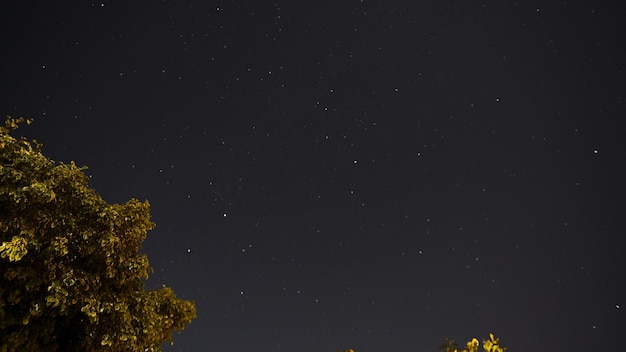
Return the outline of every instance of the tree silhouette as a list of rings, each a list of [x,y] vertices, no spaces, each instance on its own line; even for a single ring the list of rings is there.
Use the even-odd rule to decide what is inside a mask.
[[[0,351],[159,351],[163,341],[172,341],[172,330],[180,331],[196,316],[195,303],[177,298],[172,290],[166,287],[153,291],[146,291],[142,281],[152,269],[146,256],[138,252],[146,235],[155,225],[150,221],[149,203],[131,199],[127,203],[109,205],[89,185],[83,169],[73,164],[55,163],[42,154],[38,142],[14,138],[10,133],[29,120],[8,118],[0,129]]]

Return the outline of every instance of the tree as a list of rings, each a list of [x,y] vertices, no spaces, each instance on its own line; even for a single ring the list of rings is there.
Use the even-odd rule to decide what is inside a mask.
[[[139,253],[142,242],[154,225],[150,220],[149,203],[132,199],[124,204],[107,204],[96,191],[88,186],[88,179],[81,168],[72,163],[55,163],[41,153],[41,146],[35,141],[14,138],[10,133],[29,120],[8,118],[0,129],[0,351],[159,351],[163,341],[172,341],[172,330],[181,331],[196,315],[194,302],[178,299],[170,288],[164,286],[160,290],[146,291],[142,280],[152,271],[146,255]]]
[[[462,350],[458,350],[458,344],[452,339],[448,339],[446,338],[444,343],[438,347],[445,352],[478,352],[480,343],[477,338],[473,338],[473,339],[466,343],[466,347]],[[483,348],[485,352],[504,352],[508,349],[499,345],[499,338],[495,338],[495,337],[491,332],[488,339],[483,340]]]

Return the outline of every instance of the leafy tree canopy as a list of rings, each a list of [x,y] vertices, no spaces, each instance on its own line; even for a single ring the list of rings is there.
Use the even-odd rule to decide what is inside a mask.
[[[466,347],[461,350],[458,345],[453,339],[447,339],[446,337],[444,344],[440,345],[439,349],[445,352],[478,352],[480,344],[478,339],[474,338],[466,343]],[[496,338],[491,332],[488,339],[483,340],[483,348],[484,352],[506,352],[508,348],[502,347],[499,343],[499,338]],[[336,352],[356,352],[352,349],[340,349]]]
[[[445,343],[439,346],[439,349],[445,352],[478,352],[480,344],[478,338],[474,338],[467,342],[466,347],[461,350],[458,348],[458,344],[452,339],[445,339]],[[504,352],[508,349],[506,347],[502,347],[499,343],[499,338],[496,338],[491,332],[489,335],[489,339],[483,339],[483,350],[486,352]]]
[[[172,330],[180,331],[196,316],[195,303],[177,298],[172,290],[166,287],[153,291],[146,291],[142,282],[152,270],[146,256],[139,251],[148,231],[155,226],[150,220],[149,203],[131,199],[127,203],[109,205],[88,184],[88,179],[81,168],[73,164],[55,163],[41,153],[38,142],[14,138],[10,133],[27,120],[8,118],[0,130],[0,351],[159,351],[163,341],[172,341]]]

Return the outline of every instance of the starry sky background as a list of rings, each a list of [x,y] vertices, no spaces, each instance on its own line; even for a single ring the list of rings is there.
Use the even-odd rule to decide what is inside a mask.
[[[172,286],[180,297],[196,301],[199,317],[164,351],[335,351],[341,347],[363,352],[404,350],[435,351],[445,336],[464,341],[493,331],[513,351],[595,351],[622,346],[626,326],[625,191],[625,65],[624,14],[616,2],[452,1],[138,1],[11,2],[1,4],[0,109],[4,115],[34,117],[37,123],[19,131],[44,143],[44,152],[54,160],[88,165],[92,185],[110,203],[149,199],[157,228],[149,233],[144,248],[155,270],[146,287]]]

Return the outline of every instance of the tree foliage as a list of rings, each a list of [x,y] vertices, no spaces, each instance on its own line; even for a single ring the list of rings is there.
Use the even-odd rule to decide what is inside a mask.
[[[152,269],[146,256],[139,251],[148,231],[155,226],[150,220],[149,203],[131,199],[127,203],[109,205],[88,184],[88,179],[81,168],[72,163],[56,163],[44,156],[37,142],[14,138],[10,133],[27,120],[8,118],[0,130],[0,351],[159,351],[163,341],[172,341],[172,330],[181,331],[196,315],[194,302],[177,299],[172,289],[166,287],[153,291],[146,291],[142,281]]]
[[[478,338],[474,338],[466,343],[466,347],[459,351],[458,344],[452,339],[445,339],[444,344],[440,345],[439,349],[445,352],[478,352],[480,344]],[[483,350],[486,352],[504,352],[508,349],[506,347],[502,347],[499,343],[499,338],[495,338],[495,337],[491,332],[488,339],[483,340]]]
[[[466,347],[460,350],[458,344],[452,339],[448,339],[446,338],[444,343],[438,347],[439,349],[445,352],[478,352],[479,350],[480,343],[478,339],[474,338],[466,343]],[[499,343],[499,338],[496,338],[491,332],[488,339],[483,340],[483,348],[484,352],[506,352],[508,348],[502,347]],[[338,352],[356,352],[352,349],[344,349],[346,350],[339,349]]]

